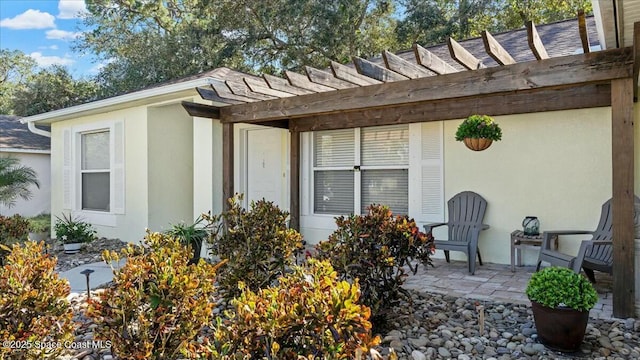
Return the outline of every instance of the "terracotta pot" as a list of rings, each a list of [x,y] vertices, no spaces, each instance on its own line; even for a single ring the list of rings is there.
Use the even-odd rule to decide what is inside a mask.
[[[492,144],[492,140],[485,138],[464,138],[463,140],[465,145],[470,149],[476,151],[481,151],[486,149]]]
[[[553,350],[564,352],[573,352],[578,351],[582,342],[583,341],[589,317],[589,311],[583,312],[568,308],[549,308],[532,301],[532,309],[538,337],[545,346]]]

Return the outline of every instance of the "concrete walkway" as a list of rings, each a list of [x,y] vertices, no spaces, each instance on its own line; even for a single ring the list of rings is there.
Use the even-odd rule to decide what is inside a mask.
[[[479,300],[479,302],[486,301],[496,301],[514,303],[531,304],[524,292],[531,275],[535,270],[535,266],[516,267],[515,272],[511,272],[510,265],[492,264],[477,265],[475,275],[469,274],[466,262],[456,261],[449,263],[442,259],[433,259],[434,268],[420,266],[416,275],[410,273],[403,287],[411,289]],[[600,299],[590,313],[590,317],[597,319],[612,319],[612,278],[607,274],[596,272],[596,282],[595,286]]]
[[[60,273],[60,277],[68,280],[70,284],[72,293],[87,292],[87,283],[86,276],[80,273],[87,268],[95,271],[90,274],[90,286],[92,290],[103,284],[110,282],[113,278],[113,273],[111,267],[104,262],[97,262],[95,263],[85,264],[69,270]],[[126,260],[125,259],[121,259],[118,265],[123,266]]]

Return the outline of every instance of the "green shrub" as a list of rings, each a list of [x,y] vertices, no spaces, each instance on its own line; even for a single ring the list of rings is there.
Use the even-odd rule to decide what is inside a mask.
[[[307,267],[293,266],[293,272],[279,279],[277,286],[270,287],[254,292],[242,285],[240,296],[232,301],[233,309],[225,313],[229,320],[223,321],[219,319],[213,336],[210,340],[209,357],[213,359],[275,359],[286,360],[309,359],[354,359],[379,342],[379,337],[371,338],[370,310],[365,306],[359,304],[360,293],[357,281],[351,284],[345,281],[338,281],[336,273],[328,262],[311,259]]]
[[[580,311],[588,311],[597,303],[598,299],[597,293],[590,282],[583,276],[574,272],[570,269],[561,267],[547,267],[540,271],[533,274],[526,288],[526,293],[529,299],[542,305],[550,308],[563,307],[568,307]]]
[[[345,217],[343,216],[336,218],[337,230],[330,235],[329,239],[317,245],[317,258],[329,260],[342,279],[352,281],[358,278],[362,294],[363,303],[370,307],[374,316],[383,315],[386,310],[396,305],[401,298],[408,299],[408,294],[401,286],[406,276],[402,266],[408,265],[415,274],[418,264],[412,267],[411,261],[418,258],[424,265],[431,264],[430,256],[434,250],[433,237],[420,231],[414,220],[404,216],[394,216],[388,207],[379,205],[370,205],[367,215]]]
[[[50,214],[41,214],[34,217],[28,218],[28,231],[35,233],[49,233],[51,228],[51,219]]]
[[[112,344],[112,352],[120,359],[175,359],[189,356],[198,351],[199,345],[195,340],[196,336],[210,320],[214,306],[214,284],[217,267],[202,261],[190,266],[188,262],[191,256],[189,249],[181,245],[179,240],[160,233],[147,233],[144,243],[147,247],[130,245],[120,253],[128,260],[121,269],[114,269],[113,285],[100,294],[98,299],[89,301],[87,313],[98,326],[95,330],[95,338],[101,340],[110,340]],[[103,259],[109,263],[117,262],[121,256],[114,252],[103,252]]]
[[[0,359],[28,359],[57,358],[65,347],[57,346],[47,349],[43,345],[56,343],[61,344],[73,340],[73,324],[72,320],[73,312],[69,302],[66,298],[71,291],[67,281],[59,278],[58,274],[54,271],[56,260],[43,253],[44,244],[27,241],[22,245],[14,245],[11,252],[7,257],[7,264],[0,268],[0,341],[16,341],[22,345],[30,345],[31,349],[12,349],[0,346]]]
[[[10,217],[0,215],[0,265],[4,264],[4,259],[10,251],[13,244],[21,243],[27,240],[29,222],[23,217],[17,214]]]
[[[287,228],[287,221],[288,213],[279,209],[274,203],[264,200],[252,202],[248,211],[241,207],[240,202],[243,196],[237,195],[233,198],[229,199],[230,209],[215,217],[206,218],[211,224],[215,224],[210,242],[212,254],[228,261],[219,271],[218,282],[220,287],[225,290],[225,297],[232,298],[240,293],[237,285],[241,280],[249,290],[255,291],[273,284],[278,277],[284,274],[286,270],[294,261],[294,252],[302,247],[302,237],[297,231]]]

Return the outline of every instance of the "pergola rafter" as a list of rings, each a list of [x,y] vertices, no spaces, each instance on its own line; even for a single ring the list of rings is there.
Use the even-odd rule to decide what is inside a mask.
[[[414,60],[384,51],[381,63],[355,57],[353,66],[331,62],[330,71],[306,67],[306,75],[287,71],[285,79],[269,75],[263,75],[264,83],[250,76],[238,85],[236,78],[212,83],[212,89],[197,89],[202,97],[221,105],[216,107],[184,102],[185,108],[191,115],[219,119],[223,127],[223,199],[233,196],[233,123],[249,123],[290,129],[290,225],[295,228],[299,227],[300,163],[300,132],[418,122],[462,118],[474,113],[501,115],[608,106],[612,107],[612,134],[613,214],[620,214],[613,220],[614,252],[614,317],[634,317],[633,263],[634,235],[633,212],[634,177],[633,104],[637,91],[640,66],[640,24],[635,24],[634,46],[590,53],[586,31],[581,30],[584,54],[550,58],[534,24],[530,22],[526,26],[529,47],[537,60],[518,63],[490,33],[483,32],[485,52],[499,64],[488,67],[461,44],[451,39],[448,43],[452,58],[469,71],[458,71],[456,67],[417,44],[413,47]]]

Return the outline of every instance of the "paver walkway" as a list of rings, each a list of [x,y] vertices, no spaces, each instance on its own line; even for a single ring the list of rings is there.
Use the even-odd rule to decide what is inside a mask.
[[[475,299],[482,301],[494,301],[529,304],[530,303],[525,293],[526,286],[532,274],[535,270],[535,266],[516,267],[516,272],[511,272],[509,265],[485,263],[481,266],[477,265],[475,275],[469,274],[466,262],[456,261],[448,263],[443,259],[433,259],[433,267],[420,266],[416,275],[410,274],[403,287],[423,291]],[[593,318],[612,319],[612,280],[610,275],[596,272],[596,282],[595,287],[599,296],[599,301],[589,314]]]

